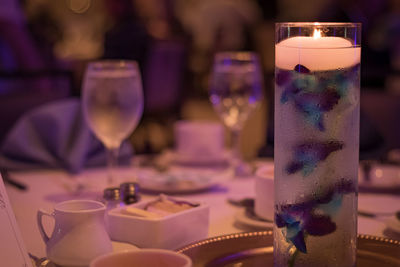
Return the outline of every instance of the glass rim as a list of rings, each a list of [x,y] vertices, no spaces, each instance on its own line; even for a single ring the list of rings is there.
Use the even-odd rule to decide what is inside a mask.
[[[88,68],[101,69],[106,69],[111,67],[114,68],[125,68],[130,67],[137,68],[139,67],[138,62],[134,60],[116,59],[100,59],[98,60],[90,61],[87,66]]]
[[[223,51],[219,52],[216,52],[214,56],[215,60],[220,60],[226,58],[228,58],[238,60],[250,60],[254,59],[258,60],[258,55],[256,52],[252,51]]]
[[[316,27],[320,26],[322,27],[326,26],[331,27],[361,27],[362,25],[362,23],[356,22],[276,22],[275,25],[276,27],[280,26],[293,27]]]

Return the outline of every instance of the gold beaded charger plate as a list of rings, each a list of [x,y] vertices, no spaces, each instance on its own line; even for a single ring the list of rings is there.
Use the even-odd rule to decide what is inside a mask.
[[[244,267],[262,267],[273,266],[273,240],[272,231],[262,231],[258,232],[254,232],[231,234],[207,239],[184,247],[177,251],[184,254],[191,258],[193,262],[193,267],[235,267],[239,266]],[[358,235],[357,263],[357,267],[389,267],[400,266],[400,241],[384,238],[366,235]]]

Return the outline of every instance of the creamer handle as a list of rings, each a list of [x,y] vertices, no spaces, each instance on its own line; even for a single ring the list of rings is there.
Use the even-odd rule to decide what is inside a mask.
[[[42,209],[39,209],[37,213],[37,222],[40,234],[41,234],[42,238],[46,244],[49,240],[50,238],[46,233],[44,230],[42,222],[42,217],[44,216],[48,216],[54,218],[54,215]]]

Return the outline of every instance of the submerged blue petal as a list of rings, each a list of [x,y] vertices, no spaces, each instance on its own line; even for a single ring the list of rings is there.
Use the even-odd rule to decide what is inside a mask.
[[[286,236],[289,240],[290,239],[296,236],[301,230],[300,226],[300,222],[297,221],[297,222],[292,223],[287,226],[287,232]]]
[[[322,210],[325,213],[323,214],[328,214],[332,216],[333,216],[340,210],[342,203],[343,196],[340,194],[335,194],[331,201],[330,202],[326,204],[322,204],[318,205],[318,209]]]
[[[307,250],[304,238],[304,233],[301,231],[297,233],[297,235],[291,238],[290,239],[294,246],[300,251],[304,253],[307,253]]]

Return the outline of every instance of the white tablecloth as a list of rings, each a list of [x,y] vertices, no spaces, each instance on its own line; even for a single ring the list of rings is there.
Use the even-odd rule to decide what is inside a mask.
[[[36,212],[40,207],[50,211],[57,202],[69,199],[80,198],[97,198],[101,195],[102,184],[95,181],[102,181],[107,173],[104,168],[86,170],[79,175],[73,176],[61,170],[47,170],[10,173],[13,178],[29,186],[29,191],[21,191],[8,185],[6,187],[24,241],[29,252],[40,257],[45,257],[45,245],[40,236],[36,220]],[[193,194],[181,196],[189,200],[194,200],[208,203],[210,207],[210,220],[209,237],[244,231],[251,231],[251,227],[235,222],[235,214],[240,211],[240,208],[233,206],[227,202],[227,198],[254,197],[254,178],[233,178],[223,182],[216,188],[207,192]],[[400,196],[389,195],[365,194],[359,193],[359,209],[375,212],[393,212],[400,209]],[[387,231],[384,217],[375,219],[359,217],[358,222],[358,232],[364,234],[383,236],[394,234]],[[89,191],[94,193],[76,197],[70,193],[74,185],[74,179],[82,181],[92,186]],[[117,169],[118,176],[123,180],[131,180],[135,173],[135,169],[131,167]],[[45,221],[45,227],[51,235],[52,223],[50,219]],[[150,199],[156,196],[142,194],[142,199]],[[400,235],[393,238],[399,238]]]

